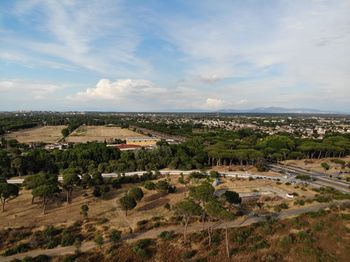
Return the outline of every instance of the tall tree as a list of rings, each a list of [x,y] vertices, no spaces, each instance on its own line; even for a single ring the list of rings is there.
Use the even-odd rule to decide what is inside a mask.
[[[126,195],[119,199],[122,208],[125,212],[125,213],[127,217],[127,211],[130,210],[131,210],[136,207],[137,203],[136,203],[135,199],[127,195]]]
[[[0,200],[2,204],[2,210],[4,213],[5,209],[5,205],[6,203],[10,198],[18,196],[19,190],[19,189],[16,185],[10,184],[5,181],[6,182],[0,182]]]
[[[229,258],[230,256],[228,238],[228,231],[227,222],[234,219],[235,217],[234,215],[224,208],[221,205],[218,201],[214,200],[212,200],[207,203],[205,207],[205,210],[208,215],[213,218],[218,219],[224,222],[225,228],[225,237],[226,249],[227,257]]]
[[[46,208],[46,206],[49,200],[54,198],[55,196],[59,191],[59,189],[57,185],[53,184],[47,184],[45,185],[41,185],[37,187],[32,190],[32,193],[34,197],[39,197],[43,198],[43,214],[45,214]]]
[[[190,199],[186,199],[182,201],[175,204],[173,209],[174,209],[177,215],[182,217],[184,222],[184,230],[183,234],[184,238],[184,243],[188,242],[187,241],[187,231],[189,220],[193,217],[200,216],[202,212],[202,208],[196,203],[192,200]]]
[[[72,193],[74,189],[74,186],[78,185],[80,181],[80,179],[77,173],[77,170],[73,168],[72,170],[71,168],[66,170],[65,170],[63,174],[63,180],[62,185],[66,192],[67,203],[71,203],[72,197]]]
[[[206,203],[209,201],[214,199],[214,195],[215,189],[211,184],[207,182],[203,182],[203,183],[197,186],[193,187],[190,188],[190,197],[199,202],[199,204],[202,208],[202,213],[201,218],[203,226],[204,227],[205,218],[204,205]]]

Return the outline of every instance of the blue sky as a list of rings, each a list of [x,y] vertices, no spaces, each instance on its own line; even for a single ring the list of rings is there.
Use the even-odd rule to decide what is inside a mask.
[[[175,1],[91,0],[87,1],[59,0],[28,0],[18,1],[2,0],[0,6],[0,110],[92,110],[115,111],[194,111],[198,110],[213,111],[226,108],[243,109],[267,106],[302,107],[345,112],[350,112],[350,0],[324,1],[320,0],[270,1],[253,0],[229,1]]]

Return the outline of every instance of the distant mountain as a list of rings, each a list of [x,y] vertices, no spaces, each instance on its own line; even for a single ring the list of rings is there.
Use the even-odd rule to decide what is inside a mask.
[[[304,108],[293,108],[273,107],[258,107],[260,108],[248,109],[241,110],[229,109],[224,109],[219,111],[219,112],[224,113],[253,113],[280,114],[289,114],[287,113],[294,114],[341,114],[340,112],[328,111],[324,111],[316,109]]]

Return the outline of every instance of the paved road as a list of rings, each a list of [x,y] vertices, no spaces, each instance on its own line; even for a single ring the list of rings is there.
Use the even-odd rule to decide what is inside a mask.
[[[311,177],[315,181],[308,181],[306,182],[316,187],[329,186],[334,188],[342,192],[346,193],[350,193],[350,183],[349,183],[345,181],[341,181],[336,178],[330,178],[327,174],[320,172],[316,172],[290,165],[276,164],[267,163],[266,165],[273,171],[283,174],[287,174],[287,176],[291,179],[295,179],[296,174],[297,175],[307,175]]]
[[[75,250],[75,246],[62,247],[61,246],[51,249],[39,249],[6,257],[0,257],[0,261],[5,262],[9,262],[15,259],[22,259],[28,256],[34,257],[43,254],[50,256],[58,256],[70,254],[74,254]],[[350,200],[343,200],[341,201],[335,201],[331,203],[321,203],[289,210],[284,210],[278,214],[276,218],[283,219],[294,217],[305,213],[317,211],[328,207],[334,204],[350,203]],[[179,225],[174,225],[165,227],[153,229],[145,232],[130,234],[122,238],[125,241],[132,242],[140,239],[151,238],[157,238],[159,234],[163,231],[173,231],[176,233],[183,233],[183,227]],[[227,227],[230,228],[242,227],[250,225],[265,220],[265,217],[261,217],[255,216],[249,215],[251,216],[238,218],[238,219],[231,222],[227,223]],[[188,233],[192,233],[197,232],[208,229],[208,227],[212,227],[216,229],[221,229],[225,228],[225,225],[221,223],[207,222],[203,225],[202,223],[195,223],[188,226]],[[82,243],[81,251],[84,252],[88,251],[96,247],[95,243],[91,241],[87,241]]]
[[[283,182],[286,179],[281,176],[282,177],[275,177],[258,175],[254,175],[247,172],[221,172],[222,175],[224,175],[228,177],[247,178],[251,177],[257,179],[279,180]],[[192,170],[188,171],[188,170],[184,171],[180,170],[160,170],[162,171],[158,171],[163,175],[178,175],[182,174],[185,175],[189,175],[194,172],[202,172],[199,170]],[[8,183],[15,184],[21,184],[25,181],[24,180],[23,178],[14,178],[7,180]],[[124,173],[126,177],[127,176],[132,176],[137,175],[141,176],[143,174],[147,172],[148,171],[136,171],[134,172],[128,172]],[[121,174],[115,173],[104,173],[103,172],[102,177],[107,178],[116,178]],[[63,180],[63,176],[59,176],[57,180],[62,181]]]

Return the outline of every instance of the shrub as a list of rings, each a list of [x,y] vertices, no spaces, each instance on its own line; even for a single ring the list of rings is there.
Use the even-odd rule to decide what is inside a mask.
[[[154,182],[150,181],[146,181],[144,184],[144,187],[149,190],[155,190],[156,188],[156,186]]]
[[[153,255],[152,254],[149,248],[153,243],[154,242],[150,239],[144,239],[137,241],[137,242],[133,247],[132,249],[134,253],[138,255],[143,258],[149,258]]]
[[[158,181],[156,185],[157,190],[164,192],[167,192],[169,188],[170,184],[169,186],[169,183],[163,180],[159,181]]]
[[[24,243],[20,244],[16,247],[8,249],[3,253],[3,256],[10,256],[15,254],[27,252],[29,249],[29,244],[27,243]]]
[[[311,180],[311,176],[307,175],[304,175],[300,174],[295,177],[295,178],[301,180],[306,181]]]
[[[185,184],[185,182],[183,174],[182,173],[178,179],[178,182],[181,184]]]
[[[288,209],[289,207],[287,203],[282,203],[278,206],[282,209]]]
[[[64,231],[66,232],[63,232],[61,243],[61,246],[69,246],[73,245],[76,237],[70,232]]]
[[[170,210],[171,208],[170,204],[168,203],[167,202],[164,206],[165,209]]]
[[[321,162],[321,167],[325,169],[325,170],[329,170],[330,169],[330,165],[327,163],[323,162],[322,164]]]
[[[212,171],[214,170],[210,171],[209,176],[212,178],[219,178],[220,177],[220,173],[216,171]]]
[[[174,232],[172,231],[164,231],[160,233],[159,236],[161,239],[166,240],[171,240],[173,238]]]
[[[115,229],[114,229],[110,232],[109,237],[110,241],[114,244],[118,243],[121,239],[121,231],[119,231]]]
[[[182,256],[183,259],[190,259],[196,255],[197,253],[197,251],[195,250],[188,250],[190,251],[185,251]]]
[[[280,244],[282,248],[288,248],[293,242],[293,238],[292,240],[291,236],[287,235],[285,236],[284,237],[280,239],[279,244]]]
[[[346,163],[344,160],[338,159],[332,159],[331,162],[333,162],[333,163],[341,165],[343,169],[345,167]]]
[[[97,234],[94,239],[94,241],[98,247],[99,246],[101,249],[104,243],[104,239],[102,235],[101,234]]]
[[[300,205],[301,206],[305,205],[305,201],[302,199],[298,199],[300,200],[297,200],[293,203],[296,205]]]

